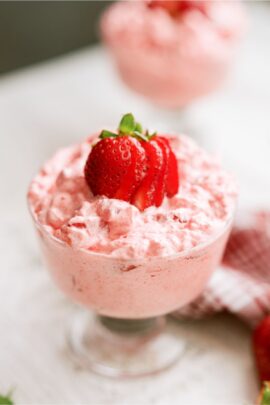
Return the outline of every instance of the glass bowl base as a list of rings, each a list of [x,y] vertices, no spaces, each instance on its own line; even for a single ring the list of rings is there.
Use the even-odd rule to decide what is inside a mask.
[[[174,365],[184,352],[185,344],[170,329],[165,317],[142,319],[119,319],[102,316],[94,316],[88,313],[83,312],[75,316],[68,332],[67,337],[68,348],[73,360],[80,367],[104,376],[117,378],[118,377],[126,378],[153,375],[165,370]]]

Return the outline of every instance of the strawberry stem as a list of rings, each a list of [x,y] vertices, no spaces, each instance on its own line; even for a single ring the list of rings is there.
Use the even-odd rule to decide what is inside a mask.
[[[102,139],[103,139],[111,137],[115,137],[119,136],[117,134],[107,130],[102,130],[102,131],[99,137]]]
[[[265,382],[264,385],[262,396],[262,398],[260,404],[261,405],[270,405],[270,388],[269,384]]]
[[[136,136],[135,137],[140,139],[138,140],[149,141],[148,135],[147,137],[145,134],[144,134],[137,131],[134,131],[132,135],[132,136]]]
[[[141,124],[138,122],[136,122],[134,132],[137,132],[142,133],[143,132],[143,128]]]
[[[152,137],[156,135],[156,132],[150,134],[148,130],[144,131],[142,126],[138,121],[137,123],[132,113],[126,113],[122,118],[118,127],[118,133],[115,133],[108,130],[102,130],[102,131],[99,137],[102,139],[113,137],[117,137],[119,135],[126,135],[134,137],[141,141],[147,141],[151,140]]]
[[[129,134],[131,135],[136,129],[137,124],[133,115],[134,114],[128,113],[124,115],[121,120],[118,128],[120,133]],[[141,125],[139,123],[139,125],[141,129]]]

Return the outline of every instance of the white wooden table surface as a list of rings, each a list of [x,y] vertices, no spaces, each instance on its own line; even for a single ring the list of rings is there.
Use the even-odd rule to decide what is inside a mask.
[[[81,139],[89,133],[105,125],[115,125],[122,113],[132,110],[143,123],[155,126],[154,109],[124,88],[116,76],[102,48],[90,48],[42,65],[4,76],[0,80],[0,248],[2,263],[0,273],[0,393],[13,388],[16,404],[125,404],[237,405],[252,404],[258,390],[250,347],[250,331],[236,319],[223,315],[210,320],[179,325],[176,332],[187,336],[192,348],[178,366],[168,372],[156,377],[133,381],[110,381],[76,369],[67,357],[62,344],[62,333],[74,307],[56,289],[49,279],[41,264],[38,250],[25,204],[25,194],[28,183],[40,164],[59,147]],[[270,197],[270,109],[270,24],[270,5],[252,5],[253,15],[249,34],[241,50],[237,64],[231,79],[222,91],[195,105],[189,111],[191,129],[201,137],[203,143],[223,156],[226,165],[233,170],[239,178],[241,188],[240,209],[246,206],[269,205]]]

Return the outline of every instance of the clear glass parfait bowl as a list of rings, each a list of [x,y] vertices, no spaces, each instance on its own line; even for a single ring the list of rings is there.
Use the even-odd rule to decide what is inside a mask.
[[[43,258],[46,266],[56,284],[67,296],[87,309],[79,311],[70,324],[67,336],[68,345],[74,359],[81,367],[89,369],[99,374],[114,377],[129,377],[151,375],[167,368],[175,363],[183,352],[183,342],[167,328],[165,315],[188,304],[201,293],[221,259],[232,226],[232,216],[224,225],[223,229],[205,243],[183,252],[171,256],[130,259],[122,259],[81,249],[75,249],[52,235],[37,220],[32,212],[31,213],[40,243]]]

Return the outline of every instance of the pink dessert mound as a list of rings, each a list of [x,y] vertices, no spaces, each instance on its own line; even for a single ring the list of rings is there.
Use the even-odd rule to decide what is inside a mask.
[[[131,1],[114,3],[105,13],[101,22],[101,30],[103,38],[115,62],[124,81],[134,90],[148,98],[153,102],[169,108],[176,108],[184,106],[198,97],[202,96],[216,89],[223,81],[231,64],[239,38],[245,29],[246,21],[245,13],[238,1],[224,1],[204,1],[204,12],[194,7],[187,10],[179,16],[173,16],[161,7],[149,8],[146,1]]]
[[[48,161],[33,180],[30,186],[28,197],[30,208],[38,233],[45,262],[56,283],[68,295],[76,301],[104,315],[122,318],[144,318],[168,313],[192,300],[201,292],[220,260],[230,231],[235,205],[236,196],[235,183],[231,176],[225,172],[215,160],[186,136],[168,136],[178,162],[180,178],[179,192],[173,198],[165,198],[160,208],[152,206],[142,211],[127,202],[100,196],[93,196],[84,178],[84,166],[92,144],[98,139],[94,136],[81,144],[62,149]]]
[[[29,199],[32,211],[36,219],[46,230],[49,234],[75,248],[105,254],[120,258],[138,258],[152,256],[166,256],[189,250],[199,244],[204,243],[216,234],[220,232],[231,215],[235,200],[235,186],[230,176],[222,170],[218,163],[190,139],[184,136],[170,136],[170,142],[178,160],[181,186],[177,194],[172,199],[166,199],[160,207],[150,207],[142,212],[133,205],[127,202],[102,196],[93,196],[84,178],[83,169],[91,147],[90,141],[61,150],[48,162],[44,166],[30,186]]]

